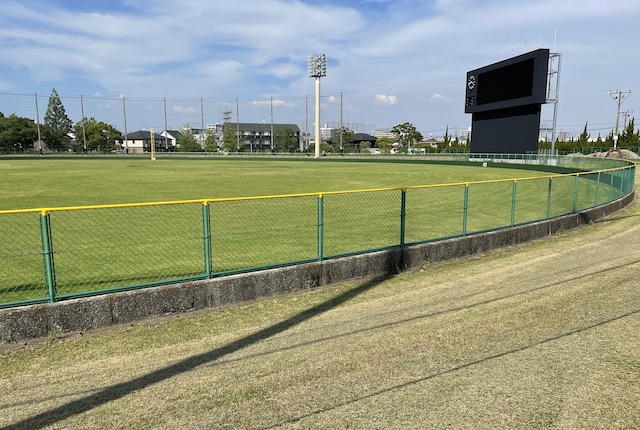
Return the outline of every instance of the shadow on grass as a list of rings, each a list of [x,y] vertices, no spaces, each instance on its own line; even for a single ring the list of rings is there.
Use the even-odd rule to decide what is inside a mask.
[[[385,388],[324,408],[320,408],[308,413],[264,428],[269,429],[280,427],[284,425],[297,423],[302,420],[322,413],[331,411],[354,403],[398,390],[442,376],[496,359],[500,358],[521,352],[570,336],[582,333],[628,317],[636,315],[640,313],[640,308],[614,317],[609,319],[546,338],[540,340],[523,346],[463,363],[453,367],[402,383]]]
[[[256,332],[222,347],[188,358],[143,376],[99,390],[95,393],[25,419],[2,428],[3,430],[24,429],[38,429],[57,423],[73,416],[89,411],[102,405],[204,365],[212,365],[221,358],[274,336],[326,312],[374,288],[389,277],[382,277],[367,282],[340,295],[301,312],[288,319]],[[639,309],[612,318],[538,341],[534,343],[461,364],[457,366],[400,384],[382,389],[326,408],[319,409],[274,425],[269,428],[297,422],[306,418],[363,400],[422,382],[498,358],[527,350],[536,346],[576,334],[640,313]],[[636,264],[640,261],[635,261],[564,280],[502,296],[480,301],[469,305],[450,307],[446,309],[417,315],[413,317],[377,325],[363,329],[301,343],[276,350],[282,351],[362,332],[382,329],[399,324],[472,308],[550,288],[572,281],[618,269],[629,264]],[[269,354],[274,350],[252,355],[254,357]],[[468,298],[476,294],[464,296]]]
[[[17,429],[38,429],[57,423],[71,417],[88,411],[107,403],[121,398],[127,395],[211,362],[276,335],[334,308],[377,286],[388,277],[382,277],[367,282],[340,295],[299,313],[288,319],[256,332],[222,347],[197,355],[187,358],[176,363],[132,380],[113,385],[100,390],[94,394],[70,402],[7,426],[2,430]]]
[[[601,270],[591,272],[578,276],[513,293],[479,301],[469,304],[461,306],[452,306],[444,309],[427,312],[421,312],[413,316],[382,323],[355,330],[351,330],[340,334],[336,334],[293,344],[287,346],[256,353],[239,358],[229,359],[224,362],[228,363],[251,359],[277,353],[293,350],[297,348],[304,347],[345,337],[393,327],[399,325],[427,319],[439,316],[468,310],[525,295],[564,285],[568,282],[574,282],[584,278],[600,275],[612,271],[618,270],[631,264],[635,264],[640,263],[640,259],[629,263],[625,263],[612,267]],[[384,316],[388,316],[400,313],[412,312],[423,308],[421,307],[405,307],[400,310],[388,312],[377,313],[377,317]],[[469,294],[455,298],[455,300],[464,300],[472,298],[482,293],[477,293]],[[357,320],[351,320],[349,321],[341,321],[341,325],[348,324]],[[208,366],[215,365],[211,362]]]
[[[627,214],[623,215],[620,215],[612,217],[594,221],[594,223],[608,223],[616,221],[620,221],[625,219],[632,218],[640,217],[640,214]]]

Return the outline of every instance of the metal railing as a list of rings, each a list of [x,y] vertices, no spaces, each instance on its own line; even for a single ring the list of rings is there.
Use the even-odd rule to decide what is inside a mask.
[[[582,159],[569,157],[521,157],[514,159],[507,156],[485,155],[473,159],[482,163],[514,162],[549,167],[563,166],[590,171],[530,178],[335,192],[240,198],[210,199],[167,202],[0,211],[0,307],[10,307],[133,289],[315,261],[474,234],[557,217],[611,202],[633,192],[636,165],[622,161]]]

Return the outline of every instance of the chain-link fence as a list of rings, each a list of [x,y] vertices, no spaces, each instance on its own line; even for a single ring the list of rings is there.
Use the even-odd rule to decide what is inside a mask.
[[[0,211],[0,308],[184,281],[313,261],[472,234],[560,216],[615,200],[633,191],[635,164],[616,162],[621,166],[586,172],[532,178],[359,191],[265,197],[28,210]],[[552,165],[590,167],[603,164],[596,160],[577,161],[559,157]],[[549,160],[529,157],[528,161],[548,164]]]
[[[262,98],[217,100],[201,98],[150,98],[89,96],[85,95],[73,96],[58,94],[67,115],[74,124],[90,118],[111,125],[123,135],[128,135],[134,132],[154,130],[156,134],[164,130],[178,131],[188,125],[198,136],[205,138],[201,130],[207,130],[211,125],[229,123],[287,124],[298,126],[303,135],[308,135],[313,132],[314,123],[313,112],[315,98],[306,95]],[[32,119],[38,124],[43,125],[50,94],[0,92],[0,111],[7,115],[14,113],[18,116]],[[342,123],[342,93],[321,95],[322,111],[322,120],[321,127],[339,127],[341,123],[346,127],[353,127],[352,131],[372,133],[375,125],[346,122]],[[38,148],[16,146],[11,148],[0,148],[0,153],[24,153],[33,152]],[[76,140],[79,145],[83,144],[84,135],[77,135]]]

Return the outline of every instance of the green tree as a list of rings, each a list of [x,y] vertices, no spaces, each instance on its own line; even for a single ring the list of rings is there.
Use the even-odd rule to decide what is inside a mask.
[[[86,149],[86,151],[109,152],[117,148],[116,142],[121,139],[122,133],[111,125],[102,121],[98,121],[93,117],[85,118],[74,125],[74,132],[78,143],[77,152]]]
[[[222,149],[226,152],[239,152],[241,148],[238,146],[243,144],[239,141],[237,131],[234,125],[230,123],[225,123],[223,127],[222,145]]]
[[[205,135],[205,139],[204,143],[205,147],[205,151],[210,153],[213,152],[217,152],[218,148],[218,138],[215,131],[213,130],[206,130]]]
[[[177,139],[177,145],[180,152],[198,152],[202,150],[201,146],[196,139],[192,132],[191,125],[187,123],[182,128]]]
[[[287,125],[282,127],[278,127],[274,130],[273,137],[274,150],[286,152],[294,152],[299,149],[299,138],[295,130]]]
[[[620,135],[619,146],[632,147],[640,146],[640,128],[637,133],[634,130],[635,127],[634,122],[635,122],[633,117]]]
[[[603,146],[611,148],[613,147],[614,137],[613,139],[614,134],[613,130],[605,137],[604,141],[604,145]]]
[[[585,147],[590,145],[589,141],[590,137],[590,135],[587,130],[588,126],[588,122],[585,122],[585,124],[584,128],[582,132],[579,136],[577,142],[577,146],[581,147]]]
[[[68,117],[58,94],[54,87],[49,98],[47,110],[45,114],[43,132],[44,140],[50,150],[61,150],[68,148],[68,141],[67,136],[72,129],[72,120]]]
[[[333,130],[332,135],[332,139],[333,145],[338,147],[341,151],[346,148],[347,148],[353,144],[353,138],[354,132],[346,127],[340,127]]]
[[[451,146],[451,137],[448,132],[448,127],[447,125],[445,132],[445,133],[441,142],[438,142],[437,146],[441,149],[448,148]]]
[[[604,143],[602,138],[600,134],[599,134],[596,140],[595,145],[595,146],[599,147],[603,147],[604,145]]]
[[[335,148],[325,141],[321,141],[320,146],[320,153],[331,153],[335,152]],[[307,151],[309,153],[314,154],[315,152],[315,143],[310,143],[309,147]]]
[[[388,153],[394,141],[391,137],[381,137],[376,140],[376,146],[383,152]]]
[[[406,123],[395,125],[391,130],[391,132],[394,136],[397,142],[399,142],[406,151],[409,147],[413,145],[417,142],[420,142],[423,138],[420,132],[418,132],[415,126],[408,122],[404,122]]]
[[[20,117],[15,114],[6,117],[0,112],[0,151],[3,152],[23,151],[27,149],[33,149],[33,145],[37,138],[37,127],[34,121],[28,118]]]

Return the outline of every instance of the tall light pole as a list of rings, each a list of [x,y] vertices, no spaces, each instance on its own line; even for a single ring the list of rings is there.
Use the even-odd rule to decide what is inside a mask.
[[[315,122],[315,158],[320,158],[320,144],[321,140],[320,131],[320,78],[326,76],[326,54],[313,54],[308,56],[308,73],[309,77],[315,78],[316,101]]]

